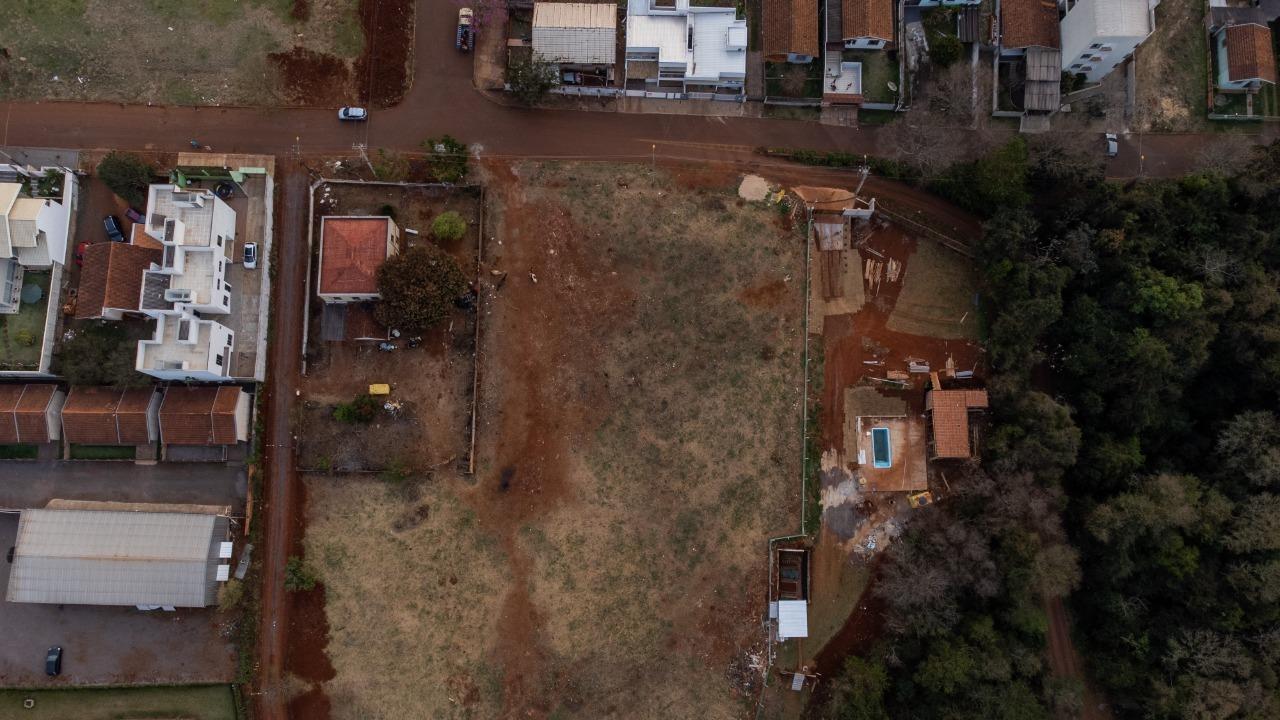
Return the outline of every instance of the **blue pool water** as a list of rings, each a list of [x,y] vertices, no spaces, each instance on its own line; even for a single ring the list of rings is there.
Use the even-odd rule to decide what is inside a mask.
[[[890,432],[888,428],[879,427],[871,429],[872,442],[873,468],[891,468],[892,462],[890,439]]]

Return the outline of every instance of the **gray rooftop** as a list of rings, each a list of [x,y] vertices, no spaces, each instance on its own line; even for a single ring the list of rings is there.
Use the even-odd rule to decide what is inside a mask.
[[[104,605],[156,605],[180,607],[202,607],[215,604],[218,586],[216,576],[219,546],[227,537],[229,522],[225,517],[203,514],[151,512],[35,509],[21,512],[14,558],[5,599],[14,602]]]

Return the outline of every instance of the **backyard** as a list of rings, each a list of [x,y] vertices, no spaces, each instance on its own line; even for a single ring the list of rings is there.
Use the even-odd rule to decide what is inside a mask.
[[[37,370],[39,365],[47,313],[51,275],[48,271],[25,270],[23,277],[23,295],[34,294],[28,287],[37,287],[40,291],[39,299],[21,302],[17,314],[0,315],[0,370]]]
[[[319,706],[335,719],[434,716],[595,718],[639,708],[668,717],[738,718],[752,705],[760,680],[767,561],[764,539],[798,529],[804,272],[803,239],[786,212],[736,197],[737,175],[719,170],[549,163],[490,164],[490,210],[481,278],[485,306],[474,477],[449,465],[401,478],[309,476],[305,556],[323,581],[330,673],[313,687],[328,696]]]
[[[897,102],[898,92],[895,88],[900,87],[898,63],[888,51],[864,51],[845,50],[841,59],[845,62],[860,62],[862,67],[862,94],[866,102],[892,104]]]
[[[10,0],[0,18],[0,98],[90,100],[175,104],[335,104],[355,91],[352,69],[366,48],[357,0],[205,0],[201,2],[163,2],[156,0]]]
[[[0,690],[0,720],[119,720],[123,718],[181,718],[185,720],[236,720],[237,716],[231,687],[227,685],[175,686],[138,688],[33,690]],[[35,700],[32,709],[23,708],[26,699]]]

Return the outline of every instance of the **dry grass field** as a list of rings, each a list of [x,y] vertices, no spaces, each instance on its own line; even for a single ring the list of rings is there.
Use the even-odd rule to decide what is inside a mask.
[[[279,104],[289,100],[281,67],[267,56],[298,46],[323,56],[331,56],[341,65],[359,57],[365,43],[355,0],[331,0],[296,3],[292,0],[200,0],[193,2],[162,0],[6,0],[0,22],[0,98],[63,99],[190,104]]]
[[[1203,0],[1164,0],[1156,10],[1155,31],[1135,52],[1137,79],[1136,119],[1138,128],[1148,131],[1167,132],[1189,132],[1202,131],[1207,127],[1206,110],[1208,73],[1207,42],[1203,18],[1205,7]]]
[[[974,298],[977,288],[973,262],[927,238],[920,238],[915,243],[915,250],[908,258],[901,291],[886,324],[887,329],[897,332],[941,339],[957,339],[978,340],[979,327]]]
[[[714,171],[583,164],[524,163],[490,166],[491,231],[487,231],[477,476],[465,479],[450,468],[397,488],[369,478],[315,477],[308,481],[307,555],[325,580],[334,679],[325,684],[335,718],[471,717],[598,718],[736,718],[750,714],[760,676],[748,670],[753,655],[762,652],[767,538],[798,529],[802,373],[803,241],[776,209],[743,203],[733,194],[739,177]],[[500,286],[491,270],[508,273]]]

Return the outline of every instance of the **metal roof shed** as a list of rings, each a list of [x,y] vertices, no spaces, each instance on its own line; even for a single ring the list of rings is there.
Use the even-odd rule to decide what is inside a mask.
[[[222,516],[188,513],[37,509],[22,511],[6,598],[10,602],[128,606],[204,607],[216,603],[219,554],[228,534],[229,520]]]
[[[778,605],[778,636],[781,641],[791,638],[803,638],[808,636],[807,627],[807,602],[802,600],[779,600]]]
[[[561,3],[539,2],[534,5],[532,29],[533,52],[550,62],[609,65],[616,63],[617,5],[612,3]]]

